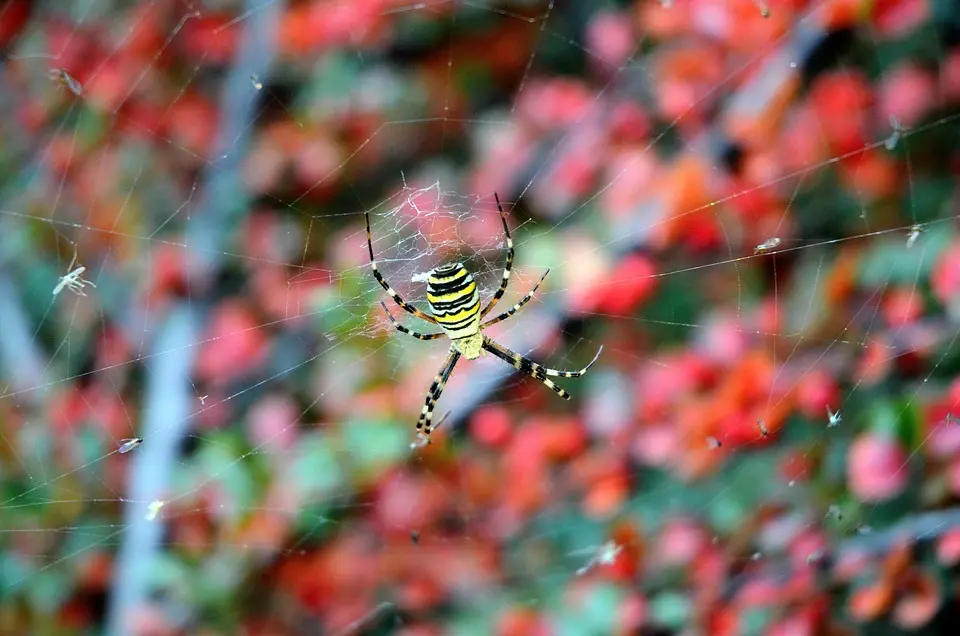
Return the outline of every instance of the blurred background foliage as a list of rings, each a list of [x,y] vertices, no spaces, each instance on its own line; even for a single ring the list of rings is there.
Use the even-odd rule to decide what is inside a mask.
[[[951,414],[958,408],[960,249],[956,228],[960,85],[960,6],[927,0],[656,0],[577,2],[526,0],[184,0],[49,2],[7,0],[0,5],[0,631],[9,634],[851,634],[943,633],[956,622],[960,547],[960,426]],[[445,349],[395,333],[377,305],[385,296],[370,276],[362,214],[369,210],[382,271],[403,296],[425,309],[417,276],[454,256],[471,264],[487,294],[496,289],[504,256],[492,193],[503,199],[519,252],[504,310],[552,269],[535,301],[491,335],[551,367],[576,368],[605,346],[600,360],[585,377],[563,383],[575,397],[568,403],[489,360],[459,366],[437,409],[448,416],[430,447],[413,447],[416,417]],[[92,285],[50,293],[77,266]],[[120,439],[144,437],[142,446],[120,455]]]

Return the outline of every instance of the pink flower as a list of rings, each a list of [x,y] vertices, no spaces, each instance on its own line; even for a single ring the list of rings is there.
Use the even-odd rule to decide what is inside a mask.
[[[294,169],[298,181],[303,187],[311,190],[318,189],[321,195],[324,191],[323,186],[333,187],[334,181],[330,178],[335,175],[343,159],[341,149],[335,141],[324,135],[319,135],[305,143],[296,159]]]
[[[881,127],[889,127],[889,118],[894,116],[902,127],[907,128],[914,126],[934,107],[937,96],[936,78],[931,73],[912,65],[900,65],[886,74],[878,92],[878,112],[882,118]]]
[[[709,360],[715,363],[732,366],[745,355],[748,347],[747,331],[740,320],[735,315],[721,313],[714,316],[697,335],[696,350]]]
[[[630,215],[636,215],[645,201],[651,199],[651,187],[659,170],[655,153],[643,151],[640,147],[626,147],[621,150],[606,153],[606,167],[601,178],[606,186],[600,198],[604,214],[616,221]]]
[[[824,370],[815,370],[805,375],[798,384],[796,397],[798,409],[805,417],[816,420],[825,420],[827,416],[826,408],[830,406],[835,413],[840,409],[837,383],[832,374]]]
[[[674,519],[666,523],[661,531],[655,554],[666,565],[686,566],[696,558],[707,543],[707,538],[704,530],[690,520],[682,519]]]
[[[679,448],[677,434],[673,427],[666,425],[646,427],[637,434],[633,448],[633,455],[642,463],[652,466],[666,466],[677,453]]]
[[[896,0],[872,3],[875,14],[874,22],[880,33],[884,36],[898,38],[905,36],[927,20],[929,16],[931,3],[927,0]]]
[[[630,633],[640,633],[642,627],[648,616],[649,612],[646,599],[640,593],[633,593],[622,600],[617,611],[618,619],[618,625],[623,629]]]
[[[906,466],[906,454],[895,439],[873,433],[863,433],[855,440],[850,449],[847,468],[849,486],[853,494],[867,502],[877,502],[887,500],[901,493],[906,486],[908,477]]]
[[[521,94],[518,109],[525,119],[542,129],[568,128],[581,119],[594,100],[593,92],[579,80],[567,78],[554,78],[554,79],[531,82],[528,88]]]
[[[924,444],[924,450],[932,457],[944,459],[955,457],[960,453],[960,426],[944,417],[936,421],[929,422],[929,427],[933,429],[926,444]]]
[[[300,419],[300,410],[295,403],[288,395],[274,394],[263,398],[253,405],[247,418],[250,440],[258,448],[264,447],[269,451],[278,453],[291,447],[297,438],[297,423]]]
[[[587,26],[586,38],[587,46],[599,60],[606,64],[607,68],[603,69],[609,72],[616,70],[628,60],[636,45],[636,38],[631,27],[631,21],[627,16],[609,11],[602,11],[594,16]]]
[[[436,522],[443,510],[445,497],[442,484],[437,480],[429,477],[423,478],[408,474],[401,473],[386,478],[379,491],[375,507],[375,518],[383,531],[408,532],[412,529],[427,527]]]
[[[955,49],[941,61],[940,72],[940,89],[943,99],[955,102],[960,100],[960,49]]]
[[[611,141],[615,143],[640,143],[646,140],[651,130],[651,123],[647,114],[639,104],[631,101],[623,101],[614,106],[609,120]]]
[[[954,529],[946,532],[939,538],[936,548],[937,559],[943,564],[948,566],[952,566],[960,562],[960,529]]]

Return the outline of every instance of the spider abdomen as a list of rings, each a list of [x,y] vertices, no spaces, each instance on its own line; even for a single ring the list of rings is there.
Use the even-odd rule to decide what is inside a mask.
[[[428,278],[427,298],[431,312],[449,338],[455,340],[475,335],[479,332],[480,314],[480,299],[476,283],[470,273],[458,263],[436,268]]]

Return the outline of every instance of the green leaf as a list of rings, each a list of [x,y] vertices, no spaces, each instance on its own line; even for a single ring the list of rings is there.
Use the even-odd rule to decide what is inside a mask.
[[[744,636],[762,635],[766,633],[766,630],[769,626],[773,617],[773,613],[771,609],[765,608],[748,608],[743,611],[741,615],[741,626]]]
[[[342,485],[344,478],[344,473],[330,444],[324,436],[320,434],[304,435],[297,450],[297,455],[290,466],[290,476],[294,483],[308,498],[328,495],[338,490]]]
[[[655,596],[652,600],[650,608],[652,617],[654,621],[675,630],[679,630],[686,625],[689,616],[691,612],[691,602],[687,597],[677,592],[665,592]]]
[[[614,633],[617,623],[617,610],[623,601],[624,593],[619,587],[611,584],[602,584],[594,587],[587,596],[580,612],[584,623],[587,627],[587,631],[582,633],[603,633],[610,634]]]
[[[924,438],[922,416],[919,405],[916,400],[908,399],[904,399],[900,401],[898,411],[897,432],[897,436],[901,443],[912,452],[917,450],[921,447]]]

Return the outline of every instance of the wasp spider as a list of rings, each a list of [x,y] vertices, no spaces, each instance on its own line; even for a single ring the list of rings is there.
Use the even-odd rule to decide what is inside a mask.
[[[439,326],[443,332],[426,334],[415,332],[398,323],[382,300],[382,306],[396,330],[421,340],[433,340],[447,336],[451,341],[451,346],[442,366],[429,388],[417,425],[418,434],[429,442],[434,408],[460,356],[473,360],[486,351],[509,363],[521,372],[539,381],[566,400],[571,396],[548,377],[574,378],[583,375],[599,357],[602,346],[588,366],[576,371],[557,370],[544,367],[494,342],[482,333],[483,329],[507,319],[517,312],[531,299],[549,271],[544,274],[528,294],[510,309],[489,320],[482,322],[504,294],[508,284],[514,257],[514,247],[503,209],[495,192],[495,197],[506,237],[507,252],[506,263],[499,288],[482,310],[477,286],[471,274],[459,263],[449,263],[433,269],[428,276],[427,299],[432,316],[426,314],[403,300],[384,279],[377,266],[373,251],[369,216],[366,212],[366,227],[371,268],[377,281],[401,308],[421,319]]]

